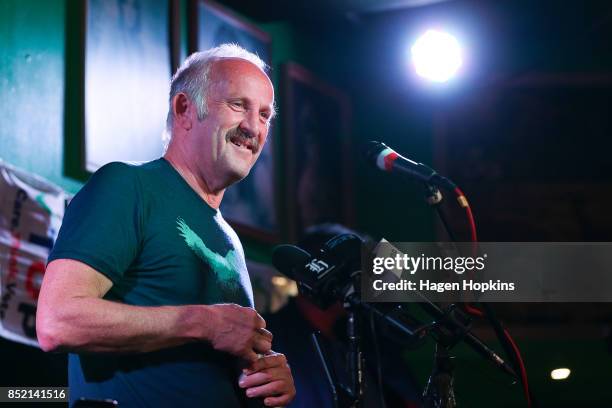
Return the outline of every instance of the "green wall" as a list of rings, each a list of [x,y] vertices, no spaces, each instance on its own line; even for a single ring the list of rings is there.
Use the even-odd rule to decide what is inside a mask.
[[[65,0],[41,0],[35,1],[3,0],[0,4],[0,96],[3,107],[0,122],[0,157],[8,162],[44,177],[72,192],[76,191],[82,184],[72,179],[64,176],[62,164],[64,160],[64,126],[63,128],[65,48],[64,44]]]

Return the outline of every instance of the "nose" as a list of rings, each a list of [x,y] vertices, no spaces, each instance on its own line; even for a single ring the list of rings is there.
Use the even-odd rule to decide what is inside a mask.
[[[244,117],[239,126],[240,130],[248,137],[251,138],[256,137],[259,133],[259,129],[260,123],[259,119],[258,114],[255,110],[249,110],[245,113]]]

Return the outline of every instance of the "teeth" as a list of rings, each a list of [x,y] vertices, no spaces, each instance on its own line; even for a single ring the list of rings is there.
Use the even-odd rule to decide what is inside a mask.
[[[249,149],[249,147],[245,145],[244,145],[238,141],[232,140],[232,143],[237,146],[245,149]]]

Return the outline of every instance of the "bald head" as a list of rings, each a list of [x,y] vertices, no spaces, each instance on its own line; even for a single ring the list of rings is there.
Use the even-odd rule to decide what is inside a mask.
[[[212,61],[209,73],[209,83],[208,94],[215,88],[226,88],[237,84],[237,82],[247,76],[253,80],[248,83],[244,82],[241,86],[249,86],[250,83],[259,82],[267,84],[272,97],[272,104],[270,107],[270,120],[275,113],[274,104],[274,91],[272,82],[266,73],[260,68],[249,61],[238,58],[220,58]]]
[[[211,70],[212,66],[219,62],[226,60],[238,60],[245,63],[249,63],[260,71],[269,80],[266,74],[267,64],[256,55],[235,44],[223,44],[223,45],[201,52],[197,52],[189,56],[185,61],[177,70],[171,81],[169,100],[169,108],[166,127],[165,138],[166,145],[172,137],[174,117],[172,105],[175,96],[181,93],[185,94],[195,105],[197,109],[199,119],[202,120],[207,115],[207,94],[211,84]],[[225,64],[221,64],[221,69],[226,70]]]

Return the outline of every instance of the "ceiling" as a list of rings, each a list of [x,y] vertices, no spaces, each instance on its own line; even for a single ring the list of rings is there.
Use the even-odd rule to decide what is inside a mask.
[[[268,22],[280,20],[302,20],[322,18],[326,19],[347,17],[351,18],[380,13],[430,6],[435,4],[449,2],[455,0],[313,0],[303,1],[269,0],[265,2],[265,7],[262,7],[262,2],[258,1],[230,0],[221,0],[220,2],[261,22]]]
[[[497,70],[513,69],[519,66],[521,70],[537,69],[541,70],[588,71],[612,71],[612,56],[611,43],[607,40],[612,37],[612,3],[608,0],[561,1],[555,0],[324,0],[268,0],[264,2],[248,0],[214,0],[258,22],[289,22],[314,31],[329,30],[352,30],[356,34],[374,35],[379,27],[404,27],[419,23],[429,18],[457,21],[461,28],[472,32],[482,44],[489,42],[489,48],[485,51],[498,65]]]

